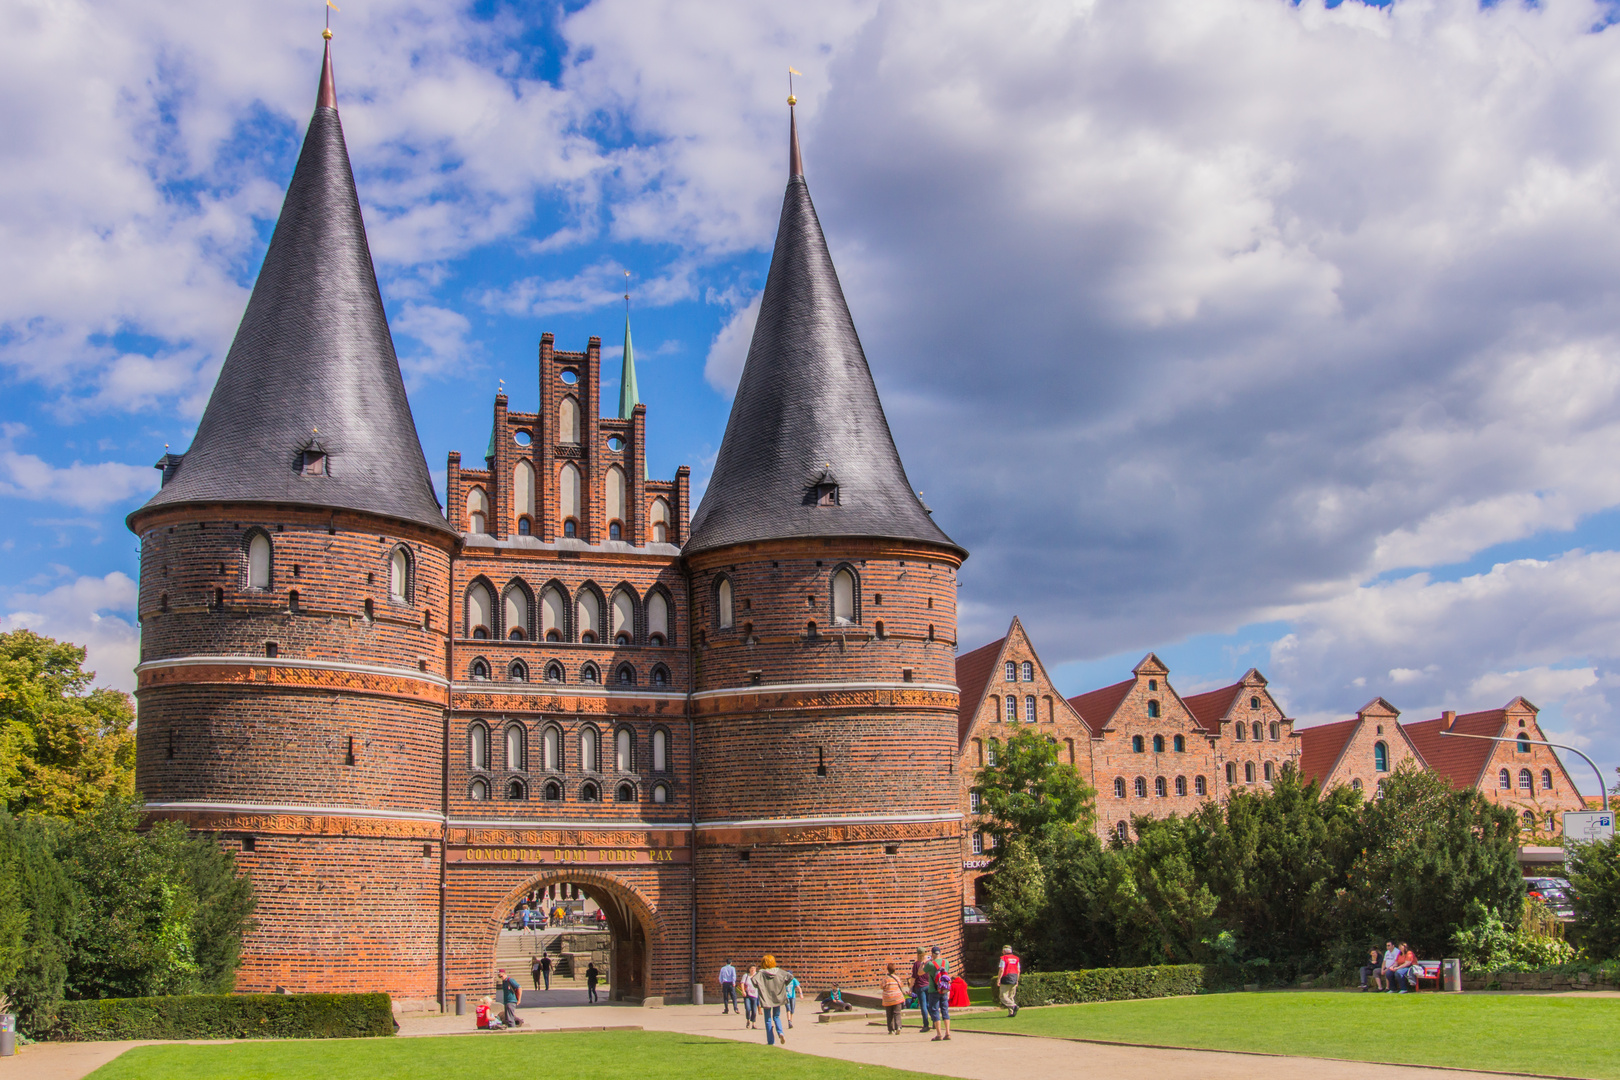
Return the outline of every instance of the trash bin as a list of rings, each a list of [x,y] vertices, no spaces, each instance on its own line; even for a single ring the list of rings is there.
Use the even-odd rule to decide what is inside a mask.
[[[466,1009],[466,993],[460,992],[455,995],[455,1015],[460,1016],[465,1015]]]
[[[1444,992],[1453,993],[1462,993],[1460,959],[1442,959],[1442,987]]]
[[[13,1013],[0,1013],[0,1057],[15,1055],[15,1032],[16,1018]]]

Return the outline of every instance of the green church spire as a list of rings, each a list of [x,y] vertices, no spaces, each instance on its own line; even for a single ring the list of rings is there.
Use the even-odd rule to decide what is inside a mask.
[[[626,317],[621,380],[619,415],[620,419],[630,419],[639,400],[634,361],[629,314],[629,294],[625,293]],[[627,270],[626,277],[630,277]]]

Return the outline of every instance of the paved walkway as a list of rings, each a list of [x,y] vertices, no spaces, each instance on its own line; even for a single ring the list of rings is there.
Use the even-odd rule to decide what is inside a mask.
[[[935,1042],[912,1027],[893,1037],[887,1034],[877,1014],[820,1024],[813,1013],[802,1016],[787,1037],[789,1051],[971,1080],[1004,1080],[1011,1072],[1024,1080],[1071,1080],[1082,1068],[1116,1080],[1162,1080],[1169,1076],[1196,1077],[1200,1080],[1297,1080],[1303,1074],[1314,1080],[1418,1080],[1423,1076],[1456,1080],[1500,1080],[1502,1075],[1306,1058],[1288,1058],[1206,1051],[1155,1049],[963,1031],[947,1042]],[[716,1006],[677,1006],[661,1008],[605,1004],[528,1007],[519,1010],[530,1032],[603,1028],[631,1028],[697,1034],[763,1044],[763,1030],[746,1030],[738,1017],[722,1015]],[[78,1080],[139,1042],[42,1044],[20,1047],[16,1057],[0,1060],[0,1080]],[[407,1014],[400,1018],[402,1036],[426,1036],[472,1032],[471,1008],[467,1015]],[[490,1033],[487,1038],[514,1037],[503,1033]]]

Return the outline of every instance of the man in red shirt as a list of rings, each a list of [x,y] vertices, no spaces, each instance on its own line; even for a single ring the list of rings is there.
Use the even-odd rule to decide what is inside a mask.
[[[1020,974],[1020,960],[1013,952],[1010,946],[1003,946],[997,971],[1000,1004],[1008,1010],[1008,1018],[1016,1016],[1019,1008],[1016,1002],[1016,988]]]

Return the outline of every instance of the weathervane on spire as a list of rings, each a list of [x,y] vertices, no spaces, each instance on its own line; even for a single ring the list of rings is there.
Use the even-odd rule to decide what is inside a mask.
[[[787,102],[791,107],[796,105],[796,97],[794,93],[793,82],[793,76],[802,74],[795,69],[789,66],[788,71],[789,77],[790,91]]]
[[[796,112],[794,108],[797,100],[793,85],[793,76],[802,74],[790,66],[788,70],[790,91],[787,101],[790,107],[790,133],[789,178],[803,176],[802,162],[798,142],[796,126]]]
[[[325,0],[325,17],[326,23],[322,35],[323,39],[330,41],[333,35],[330,26],[330,12],[335,11],[341,13],[341,9],[336,6],[331,0]]]

